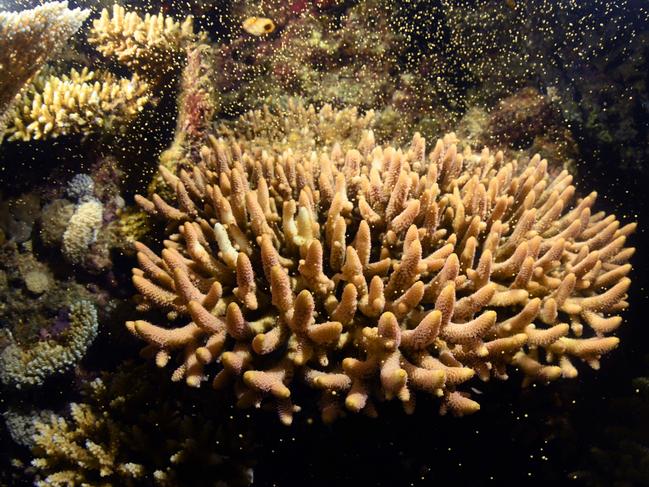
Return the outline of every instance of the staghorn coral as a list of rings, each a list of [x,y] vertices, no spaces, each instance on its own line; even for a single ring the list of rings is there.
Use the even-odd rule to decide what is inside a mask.
[[[240,140],[242,151],[253,147],[274,152],[281,152],[290,147],[302,151],[332,147],[338,143],[343,150],[351,148],[350,140],[357,140],[362,136],[363,130],[373,127],[376,118],[372,109],[360,117],[357,108],[334,110],[331,105],[326,104],[318,111],[312,105],[306,106],[301,98],[285,97],[259,109],[251,111],[232,121],[222,122],[217,129],[217,135],[222,138],[229,138],[243,136]],[[175,174],[179,167],[190,168],[200,162],[200,149],[206,144],[219,144],[214,135],[206,129],[211,124],[210,111],[201,111],[201,117],[188,117],[183,114],[190,111],[185,108],[185,112],[181,110],[178,120],[186,120],[192,123],[178,123],[172,146],[161,154],[160,164]],[[167,195],[169,188],[161,171],[153,179],[148,189],[150,194],[156,192]],[[192,131],[200,136],[182,133],[188,127],[192,127]],[[183,97],[192,98],[191,91]],[[170,197],[175,193],[172,187]],[[189,64],[185,74],[191,69]]]
[[[245,453],[247,439],[226,422],[218,424],[209,419],[202,406],[198,409],[194,403],[189,414],[175,402],[173,391],[166,391],[163,402],[159,403],[160,386],[164,389],[170,387],[159,383],[160,377],[138,367],[125,367],[112,374],[105,374],[86,385],[83,392],[85,403],[70,404],[70,418],[53,414],[35,421],[34,458],[31,463],[37,472],[36,486],[94,485],[99,486],[123,485],[127,486],[142,485],[177,486],[182,485],[211,486],[238,486],[249,485],[251,480]],[[209,412],[214,413],[214,404],[209,404]]]
[[[16,98],[15,107],[10,116],[6,132],[9,140],[17,140],[28,141],[79,133],[88,134],[101,129],[107,132],[119,130],[141,112],[149,100],[149,85],[136,75],[130,79],[124,78],[118,79],[110,73],[97,73],[84,68],[79,72],[73,68],[68,75],[57,76],[49,69],[43,70]]]
[[[19,388],[40,385],[51,375],[62,373],[74,366],[84,355],[87,349],[97,335],[98,328],[97,313],[95,307],[88,301],[79,301],[70,305],[69,320],[69,325],[60,338],[39,341],[28,348],[11,339],[10,344],[0,353],[0,379],[5,384]]]
[[[119,463],[115,457],[120,445],[126,441],[125,435],[112,420],[94,412],[89,405],[72,403],[70,407],[72,422],[68,423],[65,419],[52,414],[49,420],[36,423],[36,433],[33,438],[40,456],[33,460],[32,465],[40,470],[55,470],[42,481],[34,482],[38,486],[95,485],[108,486],[113,485],[112,479],[119,479],[121,485],[134,485],[134,481],[144,475],[143,465],[131,462]],[[91,484],[87,482],[86,470],[98,472],[98,477],[103,479],[107,477],[112,480]],[[56,466],[66,461],[72,460],[73,466],[56,471]],[[99,442],[103,440],[105,444]]]
[[[100,53],[109,58],[114,58],[120,63],[149,80],[159,80],[161,76],[176,68],[175,64],[190,44],[206,40],[206,33],[194,33],[193,19],[190,15],[181,23],[161,12],[157,15],[146,14],[143,18],[133,11],[127,12],[124,7],[114,3],[111,15],[107,9],[103,10],[99,19],[94,20],[88,40]]]
[[[140,17],[134,12],[127,12],[122,6],[114,5],[112,18],[105,9],[100,18],[94,20],[88,40],[101,54],[114,59],[135,73],[129,78],[119,78],[107,70],[92,71],[87,65],[79,71],[74,69],[64,73],[58,68],[49,67],[34,78],[17,97],[11,109],[7,111],[4,124],[10,140],[26,141],[75,134],[86,135],[100,131],[113,134],[126,132],[127,127],[148,103],[158,103],[157,93],[162,82],[167,80],[166,75],[175,70],[183,58],[187,47],[206,40],[205,33],[194,34],[191,15],[181,24],[162,14]]]
[[[201,151],[201,164],[175,175],[161,168],[162,175],[177,194],[174,199],[136,197],[142,209],[167,221],[169,236],[160,255],[141,243],[137,245],[139,267],[132,272],[141,310],[165,312],[168,320],[161,326],[145,320],[127,321],[128,330],[148,343],[145,351],[161,368],[169,363],[173,352],[179,350],[181,362],[171,376],[197,388],[214,369],[212,384],[217,389],[233,383],[240,407],[256,405],[272,398],[282,423],[290,423],[299,406],[293,402],[296,382],[320,392],[320,407],[324,421],[334,420],[344,409],[375,414],[374,400],[397,399],[411,412],[418,392],[441,398],[441,413],[468,414],[480,408],[461,387],[473,377],[506,379],[511,366],[522,371],[524,384],[576,377],[578,360],[598,369],[600,357],[617,346],[619,339],[610,335],[621,323],[631,266],[627,262],[635,249],[623,247],[635,224],[621,226],[614,216],[592,211],[596,196],[594,192],[572,203],[576,191],[566,170],[551,179],[547,161],[535,156],[526,163],[505,160],[503,153],[459,151],[453,134],[439,140],[427,156],[425,140],[417,133],[409,150],[375,146],[372,133],[367,131],[356,148],[343,151],[339,145],[324,151],[267,151],[242,142],[212,139]]]
[[[4,134],[4,118],[10,107],[14,98],[49,58],[59,50],[69,37],[77,31],[89,14],[90,10],[68,9],[67,2],[50,2],[32,9],[21,12],[0,12],[0,142]]]

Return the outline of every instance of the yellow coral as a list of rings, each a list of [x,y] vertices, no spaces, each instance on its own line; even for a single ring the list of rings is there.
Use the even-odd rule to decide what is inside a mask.
[[[84,68],[79,72],[73,69],[68,75],[56,76],[49,70],[43,70],[33,81],[16,99],[16,106],[7,129],[9,140],[21,140],[25,141],[78,133],[87,134],[100,129],[107,131],[115,130],[135,117],[144,107],[149,100],[148,92],[149,86],[136,75],[129,79],[116,79],[111,73],[97,73]]]
[[[125,241],[124,250],[130,250],[134,242],[143,239],[151,230],[151,223],[149,215],[135,207],[136,208],[129,208],[121,213],[119,214],[118,227],[119,237]]]
[[[41,481],[37,481],[35,485],[46,486],[88,485],[89,477],[96,471],[100,478],[122,478],[125,483],[144,476],[144,466],[134,463],[119,463],[116,458],[121,444],[124,440],[125,433],[108,417],[97,415],[89,405],[72,403],[70,406],[72,421],[68,422],[63,418],[52,414],[48,421],[36,421],[35,447],[38,457],[32,460],[32,465],[42,471],[55,471]],[[73,460],[76,468],[63,469],[59,466]],[[113,485],[112,481],[102,482],[91,484],[106,487]],[[106,443],[96,443],[101,437]]]
[[[266,105],[259,109],[247,112],[235,121],[221,124],[218,128],[218,135],[224,139],[233,138],[246,150],[266,150],[280,153],[287,149],[304,152],[315,149],[331,149],[337,144],[343,151],[353,147],[366,131],[373,128],[375,121],[375,113],[372,109],[360,115],[357,108],[352,107],[336,110],[329,104],[324,105],[317,111],[312,105],[306,106],[298,97],[274,102],[272,109]]]
[[[51,2],[30,10],[19,12],[0,12],[0,142],[3,136],[3,119],[14,97],[52,55],[56,53],[71,35],[75,33],[89,14],[90,10],[68,9],[67,2]]]
[[[182,54],[188,45],[195,42],[205,40],[207,34],[194,32],[193,19],[190,15],[181,23],[162,13],[155,15],[147,14],[142,18],[134,11],[127,12],[122,6],[115,4],[112,10],[112,16],[106,8],[102,12],[100,18],[95,20],[89,36],[89,41],[106,57],[113,57],[118,61],[141,75],[150,79],[174,67],[174,61],[177,55]]]
[[[60,415],[41,412],[35,420],[32,450],[35,458],[31,462],[37,477],[37,486],[128,486],[155,485],[161,487],[174,487],[186,485],[197,485],[197,471],[201,472],[202,485],[249,485],[251,481],[247,464],[247,435],[241,434],[234,424],[210,421],[215,412],[214,403],[209,398],[188,408],[177,402],[169,384],[160,383],[157,376],[142,366],[135,367],[131,364],[110,373],[103,373],[100,378],[84,383],[81,392],[85,402],[70,405],[70,414]],[[151,409],[151,398],[161,393],[165,399]]]
[[[618,345],[617,337],[605,337],[622,323],[618,313],[627,306],[629,259],[635,250],[624,245],[635,224],[621,226],[614,216],[592,211],[596,193],[573,202],[576,190],[567,170],[552,177],[546,160],[536,156],[525,162],[507,161],[502,153],[460,151],[454,134],[446,135],[427,153],[426,141],[416,133],[408,150],[376,146],[371,132],[366,132],[357,147],[344,151],[339,144],[322,151],[261,148],[245,140],[212,140],[201,151],[201,164],[174,175],[162,167],[161,173],[176,195],[170,202],[157,195],[136,198],[144,210],[167,221],[170,234],[160,255],[142,244],[137,244],[139,267],[132,273],[142,311],[154,309],[166,311],[169,322],[159,325],[145,320],[127,321],[128,330],[148,343],[147,352],[165,367],[173,351],[182,350],[183,361],[171,377],[198,387],[213,369],[212,383],[217,389],[233,382],[240,406],[252,406],[270,398],[283,422],[290,423],[296,410],[293,384],[299,381],[320,392],[323,419],[330,422],[345,410],[375,415],[374,399],[396,399],[411,413],[418,393],[441,398],[441,412],[462,415],[477,411],[480,405],[460,389],[471,377],[505,379],[513,366],[523,372],[524,382],[544,382],[577,375],[573,361],[582,360],[597,369],[600,357]],[[265,130],[265,126],[251,128],[251,134]]]

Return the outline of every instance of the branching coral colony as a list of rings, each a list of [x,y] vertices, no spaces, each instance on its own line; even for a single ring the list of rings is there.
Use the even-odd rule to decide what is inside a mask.
[[[89,14],[89,10],[67,9],[67,2],[52,2],[23,12],[0,12],[0,82],[0,142],[2,139],[4,122],[7,113],[13,102],[14,97],[52,55],[58,51],[71,35],[76,32]]]
[[[619,339],[610,335],[621,323],[631,266],[627,262],[635,250],[624,246],[636,223],[621,226],[614,216],[594,211],[595,192],[576,200],[572,178],[565,170],[552,178],[546,161],[535,155],[529,162],[507,161],[502,152],[459,150],[454,134],[446,135],[427,155],[425,139],[416,134],[408,150],[376,146],[372,132],[366,130],[356,149],[343,150],[338,143],[325,150],[281,149],[212,137],[200,151],[200,163],[174,174],[161,167],[162,176],[175,191],[175,200],[167,201],[157,194],[137,198],[142,209],[167,221],[169,234],[161,254],[137,243],[139,267],[132,272],[141,311],[161,311],[167,314],[161,325],[141,320],[127,322],[128,330],[149,343],[145,350],[163,368],[177,350],[182,360],[171,376],[197,388],[210,375],[215,389],[232,384],[240,406],[258,406],[270,398],[283,422],[289,425],[296,410],[295,385],[301,382],[319,393],[323,421],[333,421],[345,410],[376,415],[375,400],[396,399],[411,413],[418,393],[440,397],[442,414],[468,415],[480,407],[464,390],[471,377],[505,379],[511,367],[521,370],[526,384],[576,377],[578,360],[598,369],[600,357],[617,346]],[[329,106],[319,116],[336,115]]]
[[[39,9],[18,14],[0,13],[8,18],[7,25],[22,34],[9,47],[7,56],[0,55],[0,64],[12,65],[8,78],[16,71],[19,83],[10,95],[13,108],[5,115],[6,134],[9,140],[29,141],[72,134],[88,134],[99,131],[112,132],[125,128],[152,100],[161,83],[167,80],[165,76],[178,68],[187,46],[206,39],[206,33],[194,33],[192,16],[188,17],[181,23],[164,14],[140,16],[134,12],[127,12],[122,6],[114,5],[112,15],[104,8],[100,18],[94,20],[88,40],[101,54],[120,63],[134,72],[131,78],[119,78],[107,71],[94,71],[84,68],[79,72],[73,69],[67,74],[58,74],[52,69],[45,69],[34,76],[46,59],[45,53],[41,53],[40,64],[32,66],[28,74],[22,64],[14,62],[24,43],[40,44],[19,29],[23,24],[36,22],[29,16],[38,13]],[[65,25],[53,34],[48,41],[51,45],[55,40],[60,44],[75,30],[88,15],[87,11],[67,11],[64,3],[52,3],[40,8],[51,16],[50,10],[68,22],[75,21],[74,27]],[[5,17],[0,16],[0,28],[5,29]],[[5,104],[0,97],[0,114]],[[10,31],[7,38],[12,39]]]

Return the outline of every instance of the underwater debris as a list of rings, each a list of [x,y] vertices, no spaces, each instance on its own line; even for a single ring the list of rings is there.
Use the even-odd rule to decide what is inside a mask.
[[[128,330],[148,343],[144,353],[164,368],[178,349],[183,357],[171,378],[197,388],[211,375],[215,389],[234,384],[239,406],[254,406],[271,398],[283,423],[290,424],[302,398],[293,395],[295,381],[319,391],[323,421],[332,421],[346,410],[376,415],[374,399],[398,399],[412,413],[417,393],[441,398],[440,412],[459,416],[477,411],[480,406],[460,386],[473,377],[507,379],[511,367],[522,371],[524,384],[576,377],[575,359],[598,369],[600,357],[616,347],[620,339],[610,335],[621,323],[631,266],[627,262],[635,249],[623,247],[635,224],[620,226],[614,215],[592,213],[596,192],[572,203],[575,191],[568,171],[551,176],[547,161],[535,156],[526,163],[505,160],[503,153],[459,151],[455,135],[446,135],[427,155],[425,140],[417,133],[408,150],[376,146],[372,132],[366,132],[355,149],[344,151],[336,144],[329,150],[305,152],[290,148],[276,152],[232,138],[230,142],[213,138],[201,151],[201,163],[175,176],[161,167],[162,175],[177,195],[172,199],[137,197],[142,209],[166,221],[170,232],[160,255],[143,244],[137,244],[139,267],[132,272],[141,310],[165,311],[168,321],[161,326],[145,320],[127,321]]]

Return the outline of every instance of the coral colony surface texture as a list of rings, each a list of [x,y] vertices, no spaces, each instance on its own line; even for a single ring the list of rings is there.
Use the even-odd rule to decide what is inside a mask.
[[[33,9],[20,12],[0,12],[0,142],[2,139],[5,114],[13,103],[13,99],[27,82],[34,76],[48,59],[59,50],[69,37],[75,33],[90,13],[88,10],[68,9],[67,2],[52,2]]]
[[[0,1],[0,486],[291,486],[294,478],[312,485],[414,485],[434,478],[481,486],[488,476],[504,485],[560,484],[569,477],[586,485],[647,485],[647,366],[641,359],[647,332],[637,318],[647,287],[642,255],[635,256],[637,209],[644,201],[649,105],[649,8],[634,1],[488,0],[422,2],[386,0]],[[375,461],[389,452],[395,459],[384,466]]]
[[[406,149],[376,145],[372,131],[365,131],[355,147],[344,151],[337,142],[327,149],[305,151],[256,146],[245,140],[211,138],[200,151],[200,163],[173,173],[161,166],[162,177],[176,193],[172,198],[137,196],[138,205],[167,224],[168,235],[162,249],[137,243],[138,266],[133,271],[133,283],[139,294],[139,309],[157,317],[126,322],[129,330],[148,344],[144,351],[159,367],[172,366],[171,378],[197,388],[205,382],[217,389],[232,387],[240,407],[272,404],[283,423],[289,424],[308,398],[300,384],[314,390],[324,422],[331,422],[346,411],[377,415],[377,401],[397,400],[411,413],[422,396],[437,397],[442,414],[464,415],[477,412],[481,405],[468,393],[470,379],[506,379],[513,369],[521,370],[524,384],[576,377],[582,363],[597,369],[603,356],[619,345],[613,333],[620,325],[630,282],[628,261],[635,250],[624,245],[635,224],[620,225],[616,217],[597,210],[595,193],[578,196],[567,171],[551,175],[547,161],[536,156],[526,161],[508,160],[501,152],[461,150],[453,133],[430,145],[417,133]],[[332,109],[325,107],[319,115],[322,119]]]

